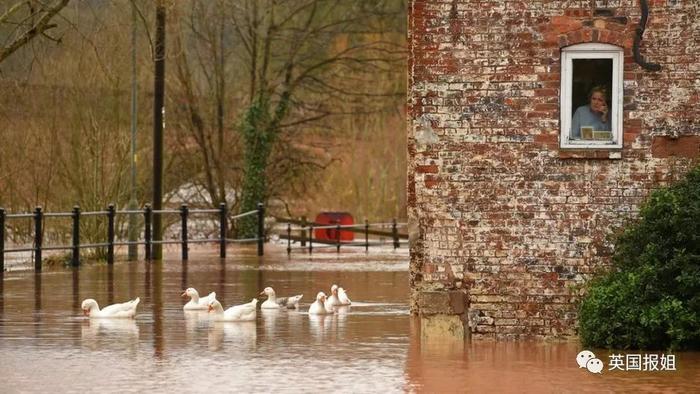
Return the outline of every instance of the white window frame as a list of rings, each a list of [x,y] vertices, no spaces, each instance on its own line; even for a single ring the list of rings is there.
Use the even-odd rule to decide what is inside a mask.
[[[570,46],[562,49],[561,56],[561,69],[560,126],[560,148],[586,149],[622,149],[623,133],[623,76],[624,58],[623,49],[614,45],[598,43],[584,43]],[[615,115],[611,119],[612,141],[571,140],[570,136],[572,116],[572,100],[571,102],[573,63],[573,59],[612,59],[612,81],[611,114]]]

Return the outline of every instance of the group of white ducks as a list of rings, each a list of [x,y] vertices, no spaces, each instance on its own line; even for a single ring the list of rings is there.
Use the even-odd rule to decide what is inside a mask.
[[[213,292],[204,297],[200,297],[196,289],[188,288],[182,293],[182,297],[190,297],[189,301],[182,307],[186,311],[207,310],[215,321],[255,321],[257,316],[257,305],[258,301],[255,297],[251,302],[240,305],[232,306],[225,310],[221,304],[216,298],[217,293]],[[97,302],[93,299],[84,300],[81,307],[85,316],[92,318],[134,318],[141,298],[137,298],[127,302],[110,305],[104,308],[100,309]],[[336,312],[336,308],[351,305],[351,301],[343,288],[333,284],[331,288],[331,296],[327,297],[324,292],[318,292],[316,300],[309,308],[308,314],[319,315],[332,314]],[[304,294],[287,297],[277,297],[272,287],[266,287],[259,295],[267,295],[267,300],[261,304],[261,309],[278,309],[282,308],[299,309],[299,303]]]

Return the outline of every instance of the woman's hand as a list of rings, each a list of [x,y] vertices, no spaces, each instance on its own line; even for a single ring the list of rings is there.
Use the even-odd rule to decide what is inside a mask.
[[[607,122],[607,119],[609,110],[607,104],[603,101],[593,101],[591,107],[592,110],[597,113],[600,114],[601,119],[603,122]]]
[[[600,106],[601,120],[605,123],[606,123],[608,119],[608,114],[609,110],[607,105],[605,102]]]

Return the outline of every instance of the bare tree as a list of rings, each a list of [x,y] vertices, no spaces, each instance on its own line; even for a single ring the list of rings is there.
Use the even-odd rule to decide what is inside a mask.
[[[170,77],[174,110],[180,123],[178,135],[181,157],[189,163],[192,179],[203,186],[208,195],[207,200],[213,205],[223,202],[230,206],[230,193],[236,189],[239,170],[237,164],[238,150],[235,142],[234,117],[237,112],[233,110],[234,92],[228,89],[233,77],[229,63],[232,56],[232,49],[229,42],[231,34],[226,15],[226,8],[222,0],[208,2],[196,1],[189,2],[187,7],[173,12],[174,30],[173,44],[174,77]]]
[[[283,133],[292,133],[317,127],[332,128],[332,117],[367,112],[373,99],[396,93],[376,89],[363,83],[368,77],[391,72],[392,68],[403,59],[403,50],[390,41],[378,39],[385,28],[384,20],[398,13],[392,1],[382,2],[366,0],[303,0],[293,1],[277,0],[255,1],[232,1],[231,21],[242,47],[242,55],[237,59],[248,73],[247,88],[248,95],[240,129],[244,144],[244,178],[242,188],[241,211],[253,210],[258,202],[265,201],[273,194],[269,187],[270,160]],[[242,222],[242,236],[250,236],[254,230],[254,220]],[[322,166],[308,157],[302,157],[300,164]]]
[[[34,0],[23,0],[17,2],[6,8],[0,16],[0,29],[2,36],[4,36],[2,47],[0,47],[0,63],[16,51],[38,36],[42,36],[55,41],[59,41],[59,39],[49,36],[48,31],[58,26],[52,22],[53,18],[69,3],[69,0],[44,1]]]

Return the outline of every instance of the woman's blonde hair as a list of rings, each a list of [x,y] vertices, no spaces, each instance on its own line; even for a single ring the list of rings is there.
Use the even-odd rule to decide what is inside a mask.
[[[607,102],[607,87],[603,85],[598,85],[593,87],[590,91],[588,95],[588,101],[590,102],[591,99],[593,94],[597,92],[602,94],[606,102]]]

